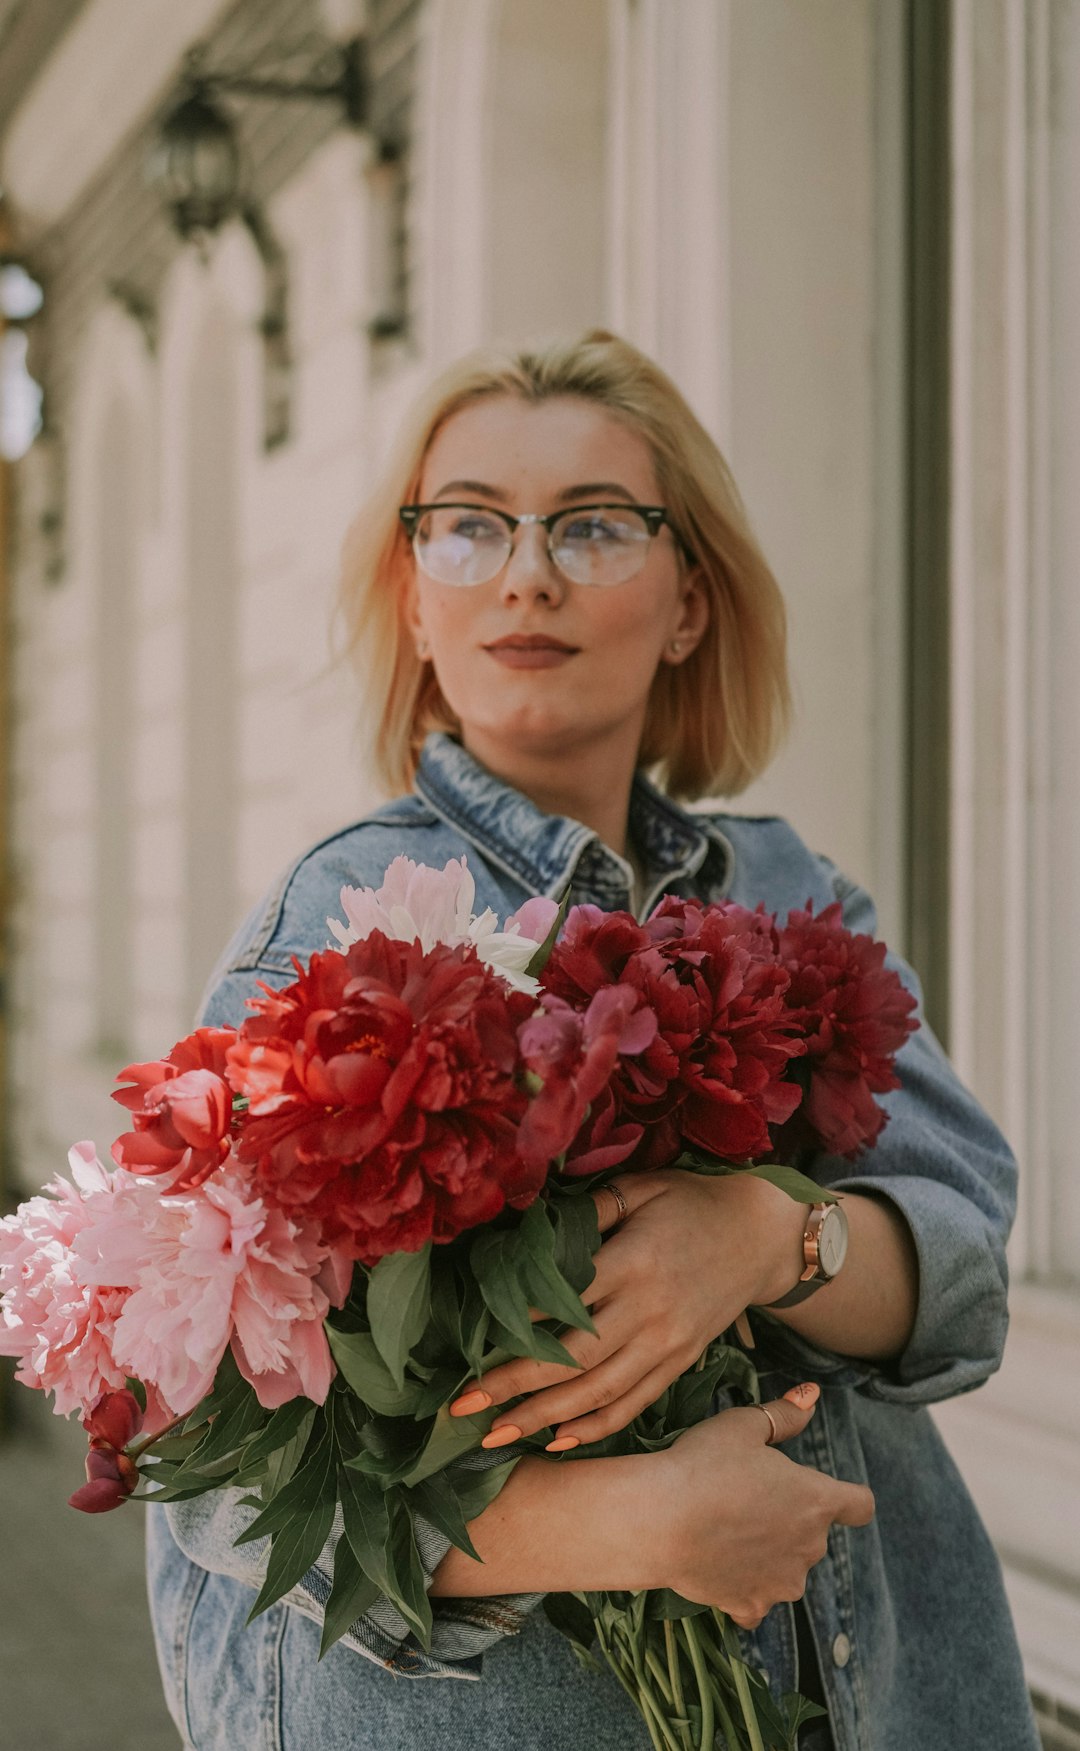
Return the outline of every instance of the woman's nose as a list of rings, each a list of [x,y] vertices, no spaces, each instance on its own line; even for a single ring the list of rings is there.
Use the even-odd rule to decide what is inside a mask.
[[[547,552],[547,532],[541,523],[518,527],[514,547],[505,565],[500,582],[500,594],[504,600],[534,600],[561,601],[565,593],[565,582]]]

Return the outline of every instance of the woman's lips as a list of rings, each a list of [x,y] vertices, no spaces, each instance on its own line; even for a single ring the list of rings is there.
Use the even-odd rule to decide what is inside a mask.
[[[561,665],[578,652],[576,648],[555,640],[551,640],[541,637],[531,638],[523,637],[501,640],[484,647],[487,652],[504,666],[516,669],[542,669]]]

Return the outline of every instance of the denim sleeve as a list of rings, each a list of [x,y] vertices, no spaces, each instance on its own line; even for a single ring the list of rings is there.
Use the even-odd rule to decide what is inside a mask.
[[[814,1161],[814,1177],[829,1187],[885,1198],[904,1216],[913,1237],[919,1268],[917,1312],[909,1342],[900,1356],[884,1362],[842,1358],[815,1345],[773,1319],[763,1337],[768,1347],[819,1378],[854,1387],[874,1398],[915,1407],[965,1393],[981,1384],[999,1367],[1008,1324],[1006,1243],[1016,1208],[1017,1161],[1001,1132],[961,1081],[925,1018],[919,976],[891,950],[885,959],[917,999],[920,1027],[908,1038],[895,1061],[901,1087],[879,1098],[890,1116],[875,1146],[854,1163],[824,1155]],[[876,934],[876,911],[871,897],[825,858],[818,858],[842,907],[845,925],[857,933]]]
[[[345,1636],[347,1645],[397,1673],[412,1676],[479,1677],[481,1653],[504,1636],[519,1633],[526,1616],[544,1596],[536,1593],[462,1598],[442,1597],[433,1600],[433,1630],[431,1650],[426,1653],[402,1616],[386,1597],[378,1599]],[[201,1567],[260,1589],[269,1555],[269,1540],[259,1540],[236,1548],[235,1539],[252,1520],[254,1511],[239,1504],[240,1491],[226,1490],[164,1507],[174,1539],[188,1558]],[[238,1027],[246,1017],[245,998],[259,995],[256,980],[278,989],[292,979],[278,968],[255,966],[215,971],[202,1001],[197,1025]],[[332,1551],[341,1534],[340,1513],[318,1560],[286,1598],[286,1602],[320,1623],[331,1586]],[[450,1547],[450,1539],[419,1515],[415,1517],[416,1538],[427,1586]],[[494,1452],[478,1451],[463,1462],[478,1469],[513,1458],[525,1450],[511,1447]],[[239,945],[241,931],[230,948]]]

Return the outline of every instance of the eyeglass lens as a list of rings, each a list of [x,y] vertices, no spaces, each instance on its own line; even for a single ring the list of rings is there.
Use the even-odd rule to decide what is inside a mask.
[[[641,570],[651,537],[645,519],[630,507],[616,506],[568,512],[553,525],[549,545],[554,562],[571,581],[602,586],[623,582]],[[468,586],[491,581],[508,561],[513,545],[510,531],[501,519],[479,509],[457,506],[441,506],[425,511],[418,521],[412,544],[420,565],[429,576],[443,583]]]

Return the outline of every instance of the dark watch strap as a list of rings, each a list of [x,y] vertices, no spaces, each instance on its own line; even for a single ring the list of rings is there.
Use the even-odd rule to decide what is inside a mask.
[[[786,1308],[797,1304],[805,1300],[832,1279],[821,1276],[816,1276],[801,1281],[791,1290],[782,1297],[770,1303],[760,1305],[766,1308]]]

